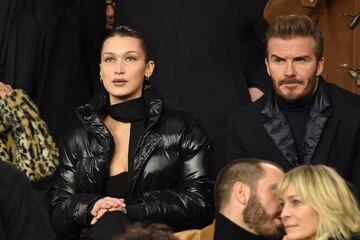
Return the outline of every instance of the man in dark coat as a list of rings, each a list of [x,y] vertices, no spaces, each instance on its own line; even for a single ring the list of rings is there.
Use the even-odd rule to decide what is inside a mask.
[[[267,41],[267,55],[265,60],[268,72],[273,81],[273,89],[272,93],[256,102],[238,110],[231,119],[229,123],[227,146],[227,159],[232,160],[246,156],[268,159],[277,163],[287,170],[302,164],[325,164],[336,168],[346,180],[352,183],[356,190],[360,191],[360,97],[352,93],[324,81],[321,77],[324,61],[322,54],[322,39],[321,34],[310,18],[303,16],[284,16],[278,18],[269,26],[266,37]]]
[[[216,166],[218,170],[224,165],[226,129],[227,118],[234,108],[251,103],[249,89],[266,88],[265,78],[256,78],[257,71],[263,64],[263,47],[262,40],[267,24],[261,15],[267,0],[254,1],[224,0],[187,0],[183,1],[163,0],[150,1],[146,0],[118,0],[116,4],[116,25],[129,25],[136,28],[142,32],[149,42],[157,68],[151,80],[161,92],[167,104],[192,111],[200,118],[214,139]]]
[[[5,240],[51,240],[55,239],[55,235],[52,229],[46,209],[43,208],[41,200],[35,192],[25,174],[16,169],[7,163],[0,160],[0,239]]]

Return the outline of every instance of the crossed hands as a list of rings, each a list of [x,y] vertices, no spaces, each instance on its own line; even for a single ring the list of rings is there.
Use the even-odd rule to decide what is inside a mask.
[[[125,210],[126,205],[124,201],[124,199],[120,198],[105,197],[103,198],[98,200],[91,211],[93,218],[90,225],[94,225],[106,212],[119,211],[126,212],[126,208]]]
[[[11,90],[12,92],[12,87],[10,85],[6,84],[5,84],[2,82],[0,82],[0,98],[2,98],[6,96],[6,94],[8,94]]]

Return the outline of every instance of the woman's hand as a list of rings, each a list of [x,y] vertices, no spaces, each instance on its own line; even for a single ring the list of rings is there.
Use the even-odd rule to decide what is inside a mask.
[[[97,201],[91,211],[91,213],[94,217],[91,222],[92,225],[96,223],[107,211],[126,211],[125,209],[126,205],[124,201],[124,199],[121,199],[109,197],[105,197]]]
[[[6,95],[7,94],[11,91],[12,91],[12,87],[10,85],[6,84],[5,84],[2,82],[0,82],[0,98],[4,98]]]

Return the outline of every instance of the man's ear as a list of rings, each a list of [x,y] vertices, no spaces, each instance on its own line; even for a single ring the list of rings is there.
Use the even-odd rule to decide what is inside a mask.
[[[270,70],[269,67],[269,60],[267,56],[264,60],[264,61],[266,65],[266,69],[269,76],[271,76]]]
[[[318,59],[317,67],[316,76],[320,76],[323,71],[324,65],[324,61],[326,60],[322,57],[319,61]]]
[[[237,202],[244,206],[246,206],[249,198],[250,196],[250,190],[248,186],[242,182],[236,182],[233,186],[233,194]]]

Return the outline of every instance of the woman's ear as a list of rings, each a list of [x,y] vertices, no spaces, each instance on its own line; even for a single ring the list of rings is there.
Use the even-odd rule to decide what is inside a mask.
[[[155,65],[154,61],[151,61],[151,60],[146,63],[145,77],[150,78],[154,70],[155,66]]]
[[[99,71],[99,81],[102,82],[103,82],[102,75],[101,71]]]

